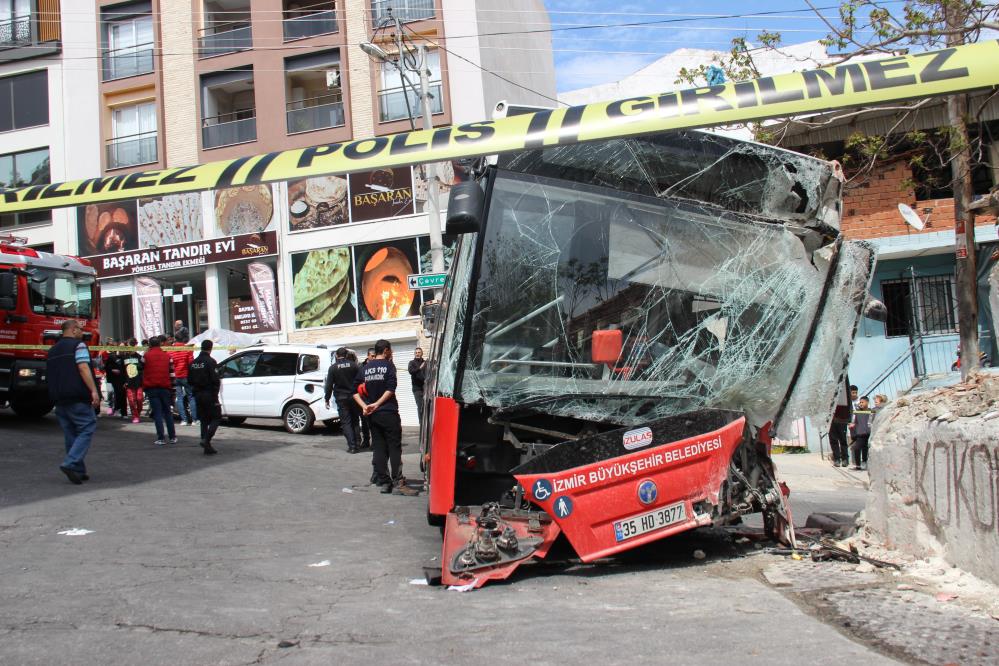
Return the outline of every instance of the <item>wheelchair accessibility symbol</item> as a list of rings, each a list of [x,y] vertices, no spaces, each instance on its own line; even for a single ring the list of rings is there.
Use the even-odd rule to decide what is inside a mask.
[[[533,486],[532,493],[535,500],[540,501],[545,501],[551,497],[553,490],[551,482],[545,479],[538,479]]]
[[[566,518],[571,515],[573,508],[573,503],[570,497],[566,496],[562,496],[554,501],[553,508],[555,515],[559,518]]]

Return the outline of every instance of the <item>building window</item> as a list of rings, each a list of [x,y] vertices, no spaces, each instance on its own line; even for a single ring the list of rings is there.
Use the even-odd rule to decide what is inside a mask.
[[[434,0],[371,0],[373,22],[376,27],[382,22],[391,18],[396,18],[404,22],[430,19],[434,18]]]
[[[0,48],[8,48],[30,44],[32,40],[31,29],[31,0],[0,0]]]
[[[153,101],[112,108],[112,138],[106,144],[107,169],[113,169],[157,162],[157,122],[156,107]]]
[[[0,79],[0,132],[45,125],[49,122],[47,79],[47,70],[42,70]]]
[[[50,183],[49,154],[48,148],[0,155],[0,189],[19,187]],[[29,212],[0,215],[0,228],[8,228],[29,225],[49,223],[51,219],[51,211],[29,211]]]
[[[284,0],[283,7],[283,31],[284,41],[288,41],[337,32],[337,24],[335,16],[335,3],[331,0],[320,1],[314,0]]]
[[[337,51],[286,59],[286,112],[287,130],[289,134],[341,126],[345,124],[345,119],[341,83],[340,59]]]
[[[249,142],[256,140],[256,122],[253,72],[249,69],[233,69],[202,76],[201,83],[202,118],[202,144],[204,149]]]
[[[419,92],[419,78],[415,73],[406,72],[405,82],[398,68],[383,63],[381,67],[381,88],[379,95],[380,122],[385,122],[411,118],[420,118],[422,113]],[[431,73],[429,77],[429,89],[431,96],[431,112],[435,114],[443,112],[440,58],[438,51],[427,51],[427,66]]]
[[[102,12],[103,40],[104,51],[103,58],[103,80],[107,81],[149,73],[154,70],[153,61],[154,37],[150,2],[119,6]]]
[[[246,50],[252,48],[252,36],[250,6],[250,0],[206,0],[203,4],[203,27],[199,32],[199,58],[205,58]]]
[[[888,315],[885,325],[885,337],[956,333],[957,329],[956,301],[954,295],[954,281],[952,276],[930,276],[911,279],[885,280],[881,282],[882,296]]]

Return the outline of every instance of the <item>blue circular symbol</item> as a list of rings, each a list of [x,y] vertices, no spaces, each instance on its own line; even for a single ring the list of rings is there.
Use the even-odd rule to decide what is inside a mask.
[[[658,496],[658,490],[655,482],[649,479],[641,481],[638,487],[638,497],[640,502],[645,505],[649,505],[655,502]]]
[[[573,508],[573,503],[571,498],[567,496],[561,496],[553,502],[552,508],[557,518],[566,518],[572,514]]]
[[[549,499],[553,492],[553,487],[550,481],[546,479],[538,479],[534,484],[532,488],[532,494],[535,500],[540,501],[545,501]]]

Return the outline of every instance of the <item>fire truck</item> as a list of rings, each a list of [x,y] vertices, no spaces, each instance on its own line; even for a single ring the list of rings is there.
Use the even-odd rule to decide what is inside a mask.
[[[70,317],[79,320],[84,328],[84,341],[97,341],[99,334],[99,295],[95,271],[86,259],[43,252],[24,246],[24,239],[9,236],[0,238],[0,405],[6,404],[18,415],[24,417],[40,417],[52,409],[46,385],[46,347],[54,343],[61,335],[61,324]]]
[[[444,542],[439,575],[445,584],[478,586],[510,575],[520,564],[545,556],[561,534],[586,563],[697,527],[737,523],[747,514],[762,513],[766,530],[781,541],[795,543],[786,487],[779,482],[770,453],[771,440],[806,415],[827,419],[843,378],[859,320],[871,305],[866,295],[875,259],[871,246],[843,239],[839,226],[843,176],[837,164],[767,146],[694,130],[526,150],[475,166],[475,179],[451,188],[446,231],[460,238],[440,302],[425,308],[425,326],[434,321],[434,347],[428,363],[421,450],[428,486],[427,521],[442,528]]]

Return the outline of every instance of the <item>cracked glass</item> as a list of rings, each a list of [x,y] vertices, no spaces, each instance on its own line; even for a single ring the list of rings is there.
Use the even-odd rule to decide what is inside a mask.
[[[854,291],[869,280],[870,267],[838,242],[839,181],[833,164],[770,147],[696,132],[534,150],[504,160],[495,172],[479,256],[474,257],[474,235],[462,240],[442,349],[440,390],[446,394],[458,387],[462,402],[487,404],[502,413],[532,411],[628,426],[705,408],[743,410],[757,427],[775,418],[790,395],[787,414],[821,413],[836,382],[825,383],[826,375],[839,375],[859,314]],[[820,383],[806,392],[792,392],[795,377]],[[477,259],[480,271],[473,295],[467,286]],[[846,332],[841,335],[818,334],[817,324]],[[461,336],[467,334],[467,354],[460,364]],[[834,251],[847,261],[829,262]]]

